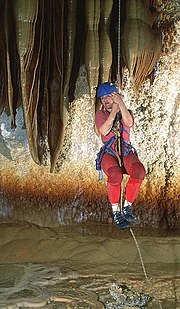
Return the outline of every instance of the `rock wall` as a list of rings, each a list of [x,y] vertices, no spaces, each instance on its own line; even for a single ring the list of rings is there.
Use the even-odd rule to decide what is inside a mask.
[[[43,157],[43,165],[39,166],[32,160],[29,149],[24,122],[22,107],[17,108],[16,120],[17,128],[11,129],[11,118],[5,111],[0,117],[0,194],[1,198],[0,205],[0,220],[7,220],[15,219],[32,222],[39,225],[50,226],[57,224],[87,221],[93,221],[106,223],[111,222],[111,211],[106,192],[106,180],[104,176],[102,183],[98,181],[98,173],[95,169],[95,158],[101,143],[94,131],[92,103],[88,85],[86,67],[82,65],[77,79],[75,93],[75,100],[71,102],[69,116],[66,125],[64,143],[54,173],[49,173],[49,151],[47,147]],[[179,137],[178,133],[179,123],[179,91],[180,87],[179,76],[179,23],[177,19],[177,14],[179,7],[177,1],[157,1],[156,5],[160,15],[161,28],[164,33],[162,54],[155,71],[155,79],[152,85],[149,79],[143,83],[137,95],[134,94],[128,71],[124,71],[123,86],[121,92],[128,107],[134,111],[135,123],[132,133],[132,143],[137,149],[140,157],[146,168],[147,174],[134,205],[136,213],[143,219],[141,226],[179,228],[180,218],[180,186],[178,181],[180,174]],[[125,187],[126,176],[122,187]]]

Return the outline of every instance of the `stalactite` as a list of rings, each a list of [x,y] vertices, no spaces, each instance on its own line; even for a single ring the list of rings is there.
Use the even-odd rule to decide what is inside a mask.
[[[66,110],[69,110],[69,98],[68,94],[69,90],[69,85],[72,67],[74,54],[74,44],[76,29],[76,10],[77,0],[69,0],[68,3],[68,12],[67,23],[67,27],[65,27],[66,42],[65,45],[67,46],[66,49],[66,60],[64,78],[64,103]]]
[[[6,53],[5,34],[5,19],[4,21],[5,13],[5,1],[1,1],[0,4],[0,115],[1,115],[5,107],[7,107],[8,104],[7,103],[8,100],[7,95],[7,62]]]
[[[112,61],[112,49],[109,34],[110,20],[110,16],[112,8],[113,2],[112,0],[105,0],[101,2],[101,24],[99,38],[99,47],[100,45],[99,54],[100,61],[99,76],[99,83],[104,82],[109,80],[110,78],[111,67]],[[99,100],[96,100],[95,107],[96,111],[100,109],[101,105]]]
[[[35,93],[33,87],[35,82],[35,76],[37,68],[38,62],[36,54],[35,41],[34,42],[35,34],[35,28],[38,11],[38,1],[30,1],[16,0],[12,2],[15,19],[16,25],[16,34],[17,44],[20,60],[21,72],[21,76],[22,96],[24,112],[27,134],[29,143],[29,147],[33,158],[36,163],[40,164],[38,152],[38,144],[37,127],[36,108],[35,106],[31,106],[30,104],[35,103],[31,101],[37,93]],[[40,42],[37,43],[40,44]]]
[[[64,144],[64,138],[70,104],[69,103],[69,94],[73,99],[75,85],[80,63],[85,64],[87,73],[93,117],[96,110],[100,108],[95,97],[95,87],[101,82],[108,80],[115,79],[120,63],[117,58],[117,13],[117,1],[109,0],[86,0],[80,4],[75,0],[62,1],[58,0],[47,1],[33,0],[19,0],[9,1],[1,0],[0,5],[0,93],[0,114],[8,106],[12,120],[12,127],[15,127],[16,110],[18,106],[23,105],[24,116],[29,146],[33,160],[38,164],[45,164],[43,156],[50,154],[51,173],[55,167]],[[136,92],[146,76],[150,74],[159,55],[161,44],[159,32],[154,23],[156,14],[152,14],[148,8],[155,1],[151,0],[142,1],[138,0],[127,0],[127,13],[122,40],[124,59],[134,81]],[[80,35],[76,31],[80,29],[76,16],[82,17],[81,24],[84,23],[84,28]],[[81,50],[84,57],[76,54]],[[75,43],[80,45],[80,49],[76,49]]]
[[[53,13],[52,26],[52,35],[51,48],[50,71],[49,80],[50,98],[49,111],[48,134],[48,140],[50,152],[50,156],[51,166],[50,171],[52,172],[58,159],[60,149],[62,148],[65,126],[64,128],[65,111],[63,101],[63,52],[64,54],[63,45],[64,37],[63,32],[64,2],[65,1],[53,1],[53,8],[52,15]]]
[[[16,34],[16,30],[13,7],[10,2],[6,2],[6,35],[7,57],[7,61],[8,83],[7,81],[8,89],[8,102],[12,121],[11,123],[11,127],[14,128],[16,127],[15,119],[17,107],[19,107],[22,103],[21,83],[20,82],[20,61],[17,46]]]
[[[42,16],[43,24],[42,47],[43,54],[42,59],[42,63],[40,77],[40,95],[38,104],[37,109],[38,115],[37,113],[38,119],[38,134],[40,138],[42,145],[46,139],[48,135],[49,111],[50,100],[49,95],[49,81],[50,61],[51,49],[52,27],[52,2],[44,2],[44,15]],[[42,152],[39,152],[40,158],[41,158],[43,154],[43,150]]]
[[[86,38],[85,55],[85,63],[87,70],[88,81],[90,90],[91,98],[93,98],[93,94],[93,89],[97,86],[98,82],[99,74],[99,36],[98,29],[100,18],[100,1],[98,0],[90,1],[92,0],[87,0],[86,3],[86,10],[87,32]],[[93,99],[93,114],[95,110],[95,100]]]
[[[152,72],[155,65],[160,55],[162,43],[162,37],[160,32],[157,28],[153,28],[154,20],[154,16],[148,8],[145,2],[141,0],[131,1],[133,0],[126,0],[126,20],[123,28],[122,39],[122,50],[124,61],[130,73],[134,87],[135,92],[137,93],[141,85],[147,76]]]
[[[105,0],[101,2],[101,17],[103,21],[101,22],[103,23],[102,30],[100,33],[100,80],[101,82],[108,81],[110,77],[110,73],[112,61],[112,51],[109,33],[110,16],[113,4],[113,0]]]

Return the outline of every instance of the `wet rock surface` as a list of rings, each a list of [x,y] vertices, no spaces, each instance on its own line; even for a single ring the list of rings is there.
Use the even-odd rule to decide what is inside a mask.
[[[44,228],[36,225],[16,221],[12,223],[5,222],[0,224],[0,308],[14,309],[21,308],[105,308],[109,309],[124,308],[176,308],[180,308],[180,260],[179,256],[180,248],[179,235],[178,231],[133,229],[135,235],[138,242],[146,271],[147,277],[146,279],[137,249],[129,231],[120,231],[116,227],[99,224],[79,224],[68,226],[64,225],[57,227]]]
[[[101,145],[100,138],[95,134],[93,117],[92,100],[89,91],[86,66],[82,65],[79,70],[72,100],[70,104],[64,134],[64,142],[53,173],[50,173],[50,152],[46,137],[39,146],[42,147],[43,154],[41,166],[35,164],[31,156],[25,124],[25,115],[21,104],[14,110],[16,126],[12,128],[12,120],[10,114],[6,109],[0,116],[0,219],[25,221],[42,226],[47,226],[62,223],[89,221],[107,223],[110,217],[110,211],[107,198],[105,176],[102,184],[98,183],[98,175],[95,169],[95,159]],[[136,213],[143,221],[141,227],[166,228],[179,228],[180,224],[179,181],[180,169],[179,150],[179,91],[180,87],[179,70],[179,0],[158,0],[153,2],[158,12],[160,29],[163,33],[163,48],[161,56],[155,68],[155,78],[152,85],[149,79],[144,82],[137,97],[134,92],[128,71],[125,69],[121,92],[126,105],[134,112],[135,124],[132,129],[131,140],[133,145],[137,150],[140,158],[146,169],[147,173],[137,198],[134,204]]]

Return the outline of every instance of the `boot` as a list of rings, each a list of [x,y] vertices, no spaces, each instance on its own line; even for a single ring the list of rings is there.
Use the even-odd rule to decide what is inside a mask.
[[[122,213],[127,222],[128,222],[131,223],[129,222],[140,223],[141,221],[141,220],[133,215],[133,211],[132,204],[128,204],[128,205],[122,207]]]
[[[125,229],[129,228],[129,223],[125,218],[123,214],[119,211],[114,211],[113,214],[114,221],[117,226],[121,229]]]

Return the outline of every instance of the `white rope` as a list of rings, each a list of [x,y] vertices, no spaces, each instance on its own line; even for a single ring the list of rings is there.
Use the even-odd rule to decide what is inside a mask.
[[[119,0],[118,5],[119,3],[118,12],[118,38],[117,55],[117,80],[119,88],[120,88],[120,66],[121,48],[121,35],[120,26],[121,17],[120,19],[121,9],[121,0]],[[132,236],[136,245],[137,250],[139,254],[140,259],[144,274],[145,277],[148,283],[150,283],[147,274],[143,260],[139,245],[138,244],[137,240],[131,227],[129,229]],[[120,207],[122,213],[123,196],[124,190],[124,179],[122,179],[121,186]],[[159,300],[155,298],[157,301],[159,305],[160,309],[163,309]]]
[[[143,270],[144,274],[146,279],[148,280],[148,278],[144,263],[142,257],[140,249],[136,238],[132,229],[131,227],[130,229],[129,229],[134,240],[138,251],[139,255]]]
[[[121,11],[121,0],[119,0],[118,3],[118,34],[117,51],[117,77],[118,87],[120,91],[120,55],[121,49],[120,51],[121,47],[120,41],[121,37],[120,39],[121,34],[120,29],[120,23],[121,17],[120,19],[121,15],[120,17]],[[124,179],[122,179],[121,185],[121,189],[120,204],[120,209],[122,213],[123,196],[124,188]]]
[[[131,234],[133,238],[136,245],[137,250],[139,254],[140,259],[142,266],[144,274],[148,284],[152,287],[152,282],[150,282],[150,278],[148,278],[147,274],[143,260],[139,245],[138,244],[137,240],[133,231],[132,228],[129,228]],[[154,298],[157,302],[158,304],[160,309],[163,309],[159,299],[156,296],[157,291],[155,289],[154,291]]]
[[[120,62],[121,46],[121,33],[120,28],[121,24],[120,26],[121,16],[120,17],[121,13],[121,0],[119,0],[118,15],[118,39],[117,54],[117,79],[119,86],[120,84]]]

